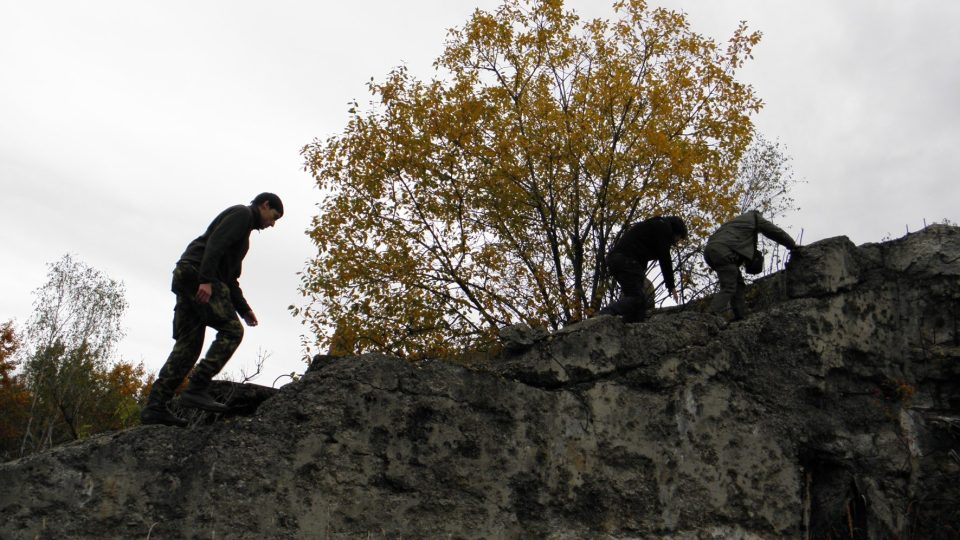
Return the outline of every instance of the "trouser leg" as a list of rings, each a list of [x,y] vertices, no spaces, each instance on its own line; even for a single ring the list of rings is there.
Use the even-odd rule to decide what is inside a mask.
[[[243,335],[243,327],[238,320],[217,329],[216,338],[209,348],[204,359],[200,361],[195,370],[193,380],[199,382],[208,382],[223,369],[241,343]]]
[[[210,346],[204,359],[199,362],[191,379],[191,385],[201,388],[205,387],[214,376],[219,373],[232,356],[242,341],[244,330],[230,299],[227,287],[221,284],[215,284],[214,291],[209,303],[204,306],[206,324],[217,331],[216,337]]]
[[[711,303],[711,311],[715,313],[722,313],[731,307],[731,301],[738,296],[738,289],[742,290],[742,277],[737,266],[730,264],[724,264],[714,268],[719,280],[719,290],[715,295]]]
[[[622,293],[623,313],[624,320],[629,323],[641,321],[645,319],[648,308],[652,307],[653,302],[651,302],[650,293],[653,289],[652,283],[644,277],[638,281],[637,280],[625,279],[621,284]]]
[[[739,268],[739,257],[733,252],[721,246],[712,245],[708,244],[704,251],[705,260],[710,268],[718,275],[719,289],[712,299],[710,306],[710,311],[719,314],[731,308],[731,301],[734,301],[734,316],[738,315],[736,311],[738,307],[742,307],[745,287]]]
[[[243,329],[229,296],[228,288],[221,283],[213,283],[210,301],[202,304],[195,301],[191,304],[193,311],[199,315],[204,325],[212,327],[217,330],[217,334],[207,353],[206,357],[197,364],[190,378],[190,383],[180,397],[183,406],[221,413],[230,410],[227,405],[216,400],[208,391],[211,379],[220,371],[238,347],[242,339]]]
[[[185,302],[183,298],[179,298],[174,318],[175,338],[176,342],[173,349],[154,382],[149,399],[150,404],[164,405],[169,402],[175,392],[196,362],[202,349],[205,332],[205,326],[200,318]]]
[[[645,287],[648,283],[646,276],[646,265],[635,259],[616,253],[608,256],[607,263],[609,270],[621,288],[621,298],[602,310],[600,314],[610,314],[622,316],[625,322],[631,323],[643,320],[646,314],[648,290],[653,288],[651,284]]]
[[[191,265],[179,262],[173,273],[172,290],[177,294],[173,328],[173,336],[176,341],[173,350],[155,380],[149,399],[150,404],[166,404],[194,366],[202,350],[206,325],[216,329],[217,335],[208,352],[207,357],[197,367],[199,381],[207,383],[221,370],[240,344],[243,334],[243,328],[230,299],[228,286],[214,282],[209,302],[202,304],[195,300],[197,285],[196,269]]]

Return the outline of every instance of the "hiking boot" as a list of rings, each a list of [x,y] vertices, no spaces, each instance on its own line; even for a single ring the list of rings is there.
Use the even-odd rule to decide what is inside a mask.
[[[163,405],[149,405],[141,411],[141,424],[148,425],[155,424],[171,426],[184,427],[188,426],[188,421],[176,415],[169,410],[167,406]]]
[[[180,394],[180,404],[183,406],[205,410],[210,412],[221,413],[228,411],[230,407],[215,400],[205,388],[198,388],[192,384]]]

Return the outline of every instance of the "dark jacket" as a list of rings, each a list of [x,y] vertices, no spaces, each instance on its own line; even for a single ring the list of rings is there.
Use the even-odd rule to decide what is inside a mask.
[[[656,217],[631,225],[622,235],[608,254],[618,253],[635,259],[645,265],[654,260],[658,260],[666,287],[671,292],[675,290],[672,262],[670,251],[675,233],[669,222],[665,219]]]
[[[249,237],[252,230],[260,228],[260,214],[254,206],[237,205],[226,209],[213,220],[204,233],[189,244],[180,258],[180,262],[190,263],[198,269],[198,283],[222,282],[227,285],[236,311],[243,316],[252,310],[244,297],[238,281],[242,270],[242,262],[249,248]]]
[[[723,225],[708,238],[707,245],[718,244],[725,246],[741,256],[746,261],[751,260],[757,247],[756,238],[758,233],[792,250],[796,248],[796,243],[787,233],[761,216],[759,212],[752,210],[744,213]]]

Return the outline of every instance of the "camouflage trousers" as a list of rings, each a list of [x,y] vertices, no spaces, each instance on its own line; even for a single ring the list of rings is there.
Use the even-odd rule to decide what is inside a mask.
[[[173,325],[174,348],[154,381],[149,403],[167,404],[195,364],[198,364],[191,379],[200,384],[206,384],[222,369],[241,343],[244,331],[231,299],[228,286],[218,282],[212,284],[212,294],[208,303],[203,304],[194,299],[198,285],[197,269],[192,265],[180,262],[173,272],[172,290],[177,294]],[[217,334],[204,359],[197,363],[204,342],[205,330],[208,326],[216,330]]]

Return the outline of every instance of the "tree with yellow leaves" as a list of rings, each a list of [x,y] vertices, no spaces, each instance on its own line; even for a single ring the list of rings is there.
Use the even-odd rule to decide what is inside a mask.
[[[657,215],[680,215],[687,221],[693,243],[704,237],[710,227],[732,215],[743,193],[737,178],[738,165],[753,136],[752,116],[762,105],[751,89],[734,78],[761,36],[741,25],[724,46],[691,31],[684,14],[648,7],[643,0],[617,0],[614,19],[582,21],[559,0],[507,0],[493,13],[477,10],[464,26],[450,31],[444,52],[435,63],[439,75],[429,82],[415,79],[402,66],[368,87],[373,99],[365,111],[355,103],[343,133],[304,147],[305,161],[324,197],[309,234],[319,250],[302,273],[302,293],[311,300],[305,308],[293,308],[316,333],[320,347],[335,344],[336,352],[382,351],[418,357],[461,351],[489,341],[501,325],[521,322],[554,329],[594,314],[610,288],[602,257],[626,224]]]

